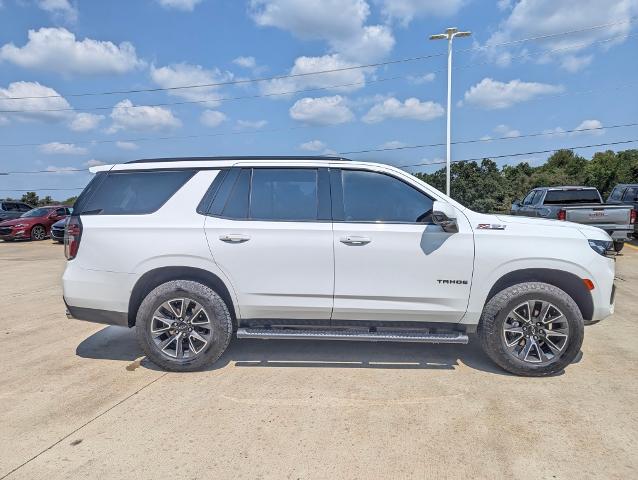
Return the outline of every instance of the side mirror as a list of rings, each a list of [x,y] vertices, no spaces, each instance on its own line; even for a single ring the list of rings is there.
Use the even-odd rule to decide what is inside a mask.
[[[520,207],[522,202],[520,202],[522,201],[517,199],[518,200],[514,200],[513,204],[512,202],[512,207]]]
[[[457,213],[455,208],[447,202],[441,201],[435,201],[433,205],[432,220],[435,224],[439,225],[445,232],[452,233],[458,233],[458,226],[456,218]]]

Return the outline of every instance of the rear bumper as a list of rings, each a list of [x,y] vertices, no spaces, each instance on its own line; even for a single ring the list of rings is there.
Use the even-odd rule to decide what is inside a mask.
[[[66,312],[67,318],[81,320],[95,323],[120,326],[129,327],[128,320],[128,316],[126,312],[119,312],[87,308],[69,306],[68,303]]]
[[[634,229],[630,229],[612,230],[604,229],[610,236],[613,240],[618,241],[626,241],[631,239],[634,233]]]

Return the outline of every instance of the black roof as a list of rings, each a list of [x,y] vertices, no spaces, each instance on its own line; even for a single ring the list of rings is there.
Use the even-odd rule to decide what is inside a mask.
[[[267,160],[271,161],[276,160],[306,160],[339,161],[350,161],[346,158],[330,156],[220,156],[218,157],[184,157],[164,158],[140,159],[127,162],[125,163],[129,164],[162,162],[189,161],[218,161]]]

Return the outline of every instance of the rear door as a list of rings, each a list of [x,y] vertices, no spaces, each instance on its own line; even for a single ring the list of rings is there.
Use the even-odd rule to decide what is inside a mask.
[[[365,170],[331,169],[331,189],[333,201],[335,268],[335,292],[333,322],[341,320],[368,320],[402,322],[458,322],[465,313],[470,291],[474,257],[473,232],[465,216],[458,211],[459,233],[447,233],[431,222],[433,199],[406,181],[386,173]]]
[[[230,280],[238,298],[241,319],[306,319],[329,320],[332,311],[334,278],[332,228],[330,217],[329,182],[328,171],[324,168],[260,168],[233,168],[229,170],[212,202],[205,224],[206,234],[213,258]]]

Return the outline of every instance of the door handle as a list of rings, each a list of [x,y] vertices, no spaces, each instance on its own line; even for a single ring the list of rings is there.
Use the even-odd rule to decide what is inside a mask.
[[[341,238],[340,241],[346,245],[359,246],[365,245],[371,242],[371,239],[364,236],[348,235]]]
[[[247,241],[250,240],[250,236],[243,234],[224,234],[219,236],[219,240],[229,243],[242,243]]]

